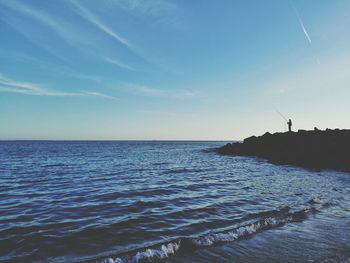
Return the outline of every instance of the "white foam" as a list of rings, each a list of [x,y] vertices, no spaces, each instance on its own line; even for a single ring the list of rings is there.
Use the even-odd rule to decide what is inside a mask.
[[[322,200],[320,198],[316,197],[310,200],[313,200],[311,201],[317,204],[321,204],[322,202]]]
[[[146,249],[145,251],[139,252],[134,256],[128,259],[124,260],[120,258],[110,258],[106,259],[101,263],[137,263],[147,259],[147,262],[150,262],[155,259],[163,259],[175,254],[179,249],[180,247],[180,241],[177,243],[169,243],[165,245],[163,245],[158,249]]]
[[[104,260],[103,259],[102,263],[124,263],[124,261],[122,259],[118,258],[112,259],[114,258],[109,258]]]
[[[213,233],[203,237],[199,238],[193,240],[194,244],[201,246],[210,246],[216,243],[223,242],[230,242],[246,236],[251,235],[260,230],[267,227],[271,227],[288,222],[293,219],[289,216],[283,219],[279,219],[271,217],[265,219],[251,224],[246,226],[243,226],[231,231],[224,233]]]

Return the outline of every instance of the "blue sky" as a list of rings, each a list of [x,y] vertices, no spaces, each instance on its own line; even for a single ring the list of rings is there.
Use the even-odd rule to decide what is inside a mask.
[[[327,0],[291,1],[269,0],[172,1],[164,0],[66,0],[54,1],[32,0],[0,0],[0,139],[220,139],[224,140],[241,139],[251,135],[285,130],[284,120],[277,114],[276,109],[293,120],[295,129],[350,127],[350,1]]]

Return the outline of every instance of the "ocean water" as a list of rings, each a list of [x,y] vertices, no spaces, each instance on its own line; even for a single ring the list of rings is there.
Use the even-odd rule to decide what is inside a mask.
[[[222,156],[208,150],[225,144],[225,142],[91,142],[9,141],[0,143],[0,261],[5,262],[215,262],[350,262],[350,174],[331,171],[315,171],[284,165],[274,165],[258,158]]]

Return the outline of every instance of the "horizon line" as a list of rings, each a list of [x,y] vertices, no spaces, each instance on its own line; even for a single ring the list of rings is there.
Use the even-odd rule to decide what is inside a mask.
[[[236,141],[240,141],[242,140],[234,139],[182,139],[0,139],[0,142],[17,142],[26,141],[31,142],[29,141],[48,142],[100,142],[150,142],[202,142],[217,142]]]

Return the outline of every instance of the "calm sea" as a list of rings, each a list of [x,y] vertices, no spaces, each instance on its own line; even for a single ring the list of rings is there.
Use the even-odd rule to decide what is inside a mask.
[[[350,174],[331,171],[313,171],[290,166],[274,165],[260,159],[253,158],[222,156],[207,150],[221,145],[225,142],[79,142],[9,141],[0,143],[0,261],[21,262],[237,262],[350,262]]]

